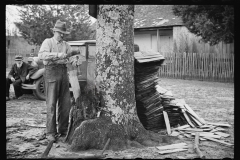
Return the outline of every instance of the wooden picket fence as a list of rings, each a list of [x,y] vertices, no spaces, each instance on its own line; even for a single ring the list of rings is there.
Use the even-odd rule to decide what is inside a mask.
[[[227,54],[205,53],[164,53],[165,61],[159,71],[159,77],[173,78],[188,79],[208,81],[225,82],[234,82],[234,54]],[[24,61],[27,61],[27,57],[30,55],[29,51],[24,50],[6,49],[6,68],[10,67],[14,64],[15,60],[14,61],[15,55],[20,54],[24,57]],[[35,50],[34,54],[37,54],[39,51]]]
[[[202,80],[206,81],[229,82],[234,82],[234,54],[228,54],[195,53],[164,53],[165,61],[159,71],[159,77],[175,78],[186,79]]]

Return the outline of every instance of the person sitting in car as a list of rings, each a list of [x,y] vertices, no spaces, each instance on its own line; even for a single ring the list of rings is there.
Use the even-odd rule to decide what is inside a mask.
[[[13,99],[17,99],[24,94],[24,92],[22,88],[21,89],[21,84],[24,83],[28,83],[29,80],[31,75],[34,73],[34,67],[30,65],[27,63],[23,62],[23,58],[22,55],[16,55],[15,58],[15,65],[14,63],[9,73],[7,78],[6,79],[6,101],[10,100],[9,95],[10,84],[13,84],[15,94],[15,98],[14,96]]]

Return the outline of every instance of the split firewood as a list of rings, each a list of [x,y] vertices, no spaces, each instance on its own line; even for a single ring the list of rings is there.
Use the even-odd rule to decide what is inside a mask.
[[[162,146],[155,147],[159,150],[166,150],[180,148],[184,148],[188,147],[186,143],[176,143],[178,144],[174,144]]]
[[[232,126],[228,124],[218,123],[207,122],[207,124],[218,126],[226,127],[230,127]]]
[[[171,133],[171,130],[168,116],[166,111],[163,111],[164,118],[167,130],[168,135],[172,134]]]
[[[199,134],[197,131],[195,135],[195,140],[194,149],[198,155],[200,157],[198,158],[205,159],[206,158],[200,150],[199,147]]]

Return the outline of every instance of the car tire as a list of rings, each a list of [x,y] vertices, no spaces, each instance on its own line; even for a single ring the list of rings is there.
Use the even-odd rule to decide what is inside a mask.
[[[36,88],[37,89],[33,90],[33,92],[34,96],[40,100],[45,100],[46,99],[45,94],[45,88],[44,84],[45,86],[44,81],[43,75],[42,77],[38,79],[33,82],[35,84]]]

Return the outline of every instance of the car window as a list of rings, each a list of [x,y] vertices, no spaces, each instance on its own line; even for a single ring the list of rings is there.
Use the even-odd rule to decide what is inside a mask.
[[[86,46],[74,46],[76,45],[72,46],[71,45],[72,51],[80,51],[80,55],[84,57],[86,56]]]
[[[96,46],[94,45],[89,45],[89,58],[95,58]]]

